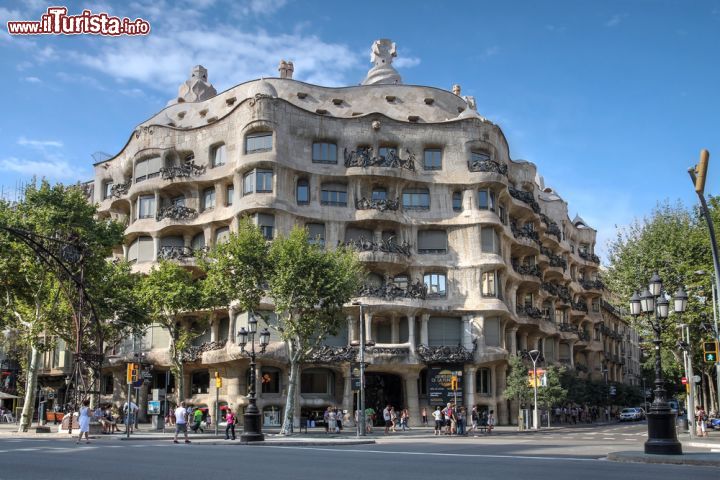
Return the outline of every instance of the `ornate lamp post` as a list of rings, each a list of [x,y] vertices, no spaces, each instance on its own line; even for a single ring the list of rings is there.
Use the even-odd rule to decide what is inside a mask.
[[[250,382],[248,391],[249,403],[244,415],[244,420],[243,433],[241,436],[241,442],[249,442],[264,441],[264,436],[262,432],[261,416],[256,404],[256,363],[255,338],[257,331],[257,319],[253,313],[249,312],[248,331],[243,326],[237,335],[241,351],[250,357]],[[270,333],[266,327],[259,333],[260,341],[260,353],[264,353],[270,340]],[[249,352],[244,351],[249,340],[251,348]]]
[[[539,430],[538,403],[538,390],[537,367],[537,362],[543,354],[538,350],[532,350],[528,352],[529,357],[533,364],[533,378],[534,398],[533,421],[533,426],[535,430]]]
[[[644,450],[646,454],[682,454],[682,447],[677,438],[675,426],[675,420],[676,414],[672,413],[666,399],[666,393],[662,371],[660,348],[662,344],[661,334],[665,327],[664,322],[669,314],[669,302],[663,289],[661,277],[656,272],[651,278],[648,288],[642,294],[634,293],[630,300],[630,314],[636,318],[644,313],[654,333],[655,357],[655,382],[654,399],[647,414],[648,426],[648,439],[645,443]],[[687,305],[687,296],[679,295],[685,293],[680,290],[674,300],[674,311],[679,314],[683,313]]]

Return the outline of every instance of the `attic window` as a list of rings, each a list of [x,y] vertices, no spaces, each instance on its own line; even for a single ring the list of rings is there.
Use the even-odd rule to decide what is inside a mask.
[[[217,121],[218,119],[218,117],[216,116],[214,116],[207,119],[207,123],[212,123]]]
[[[176,127],[176,124],[175,123],[171,121],[171,123],[170,121],[167,125],[171,127]]]
[[[229,106],[233,105],[236,101],[236,97],[232,96],[234,97],[230,97],[225,100],[226,104]]]
[[[363,115],[363,112],[352,112],[351,116],[358,116]]]
[[[425,104],[430,105],[432,105],[434,103],[434,99],[430,97],[426,97],[424,100]]]
[[[185,102],[184,98],[180,97],[178,97],[177,100],[178,103],[183,103]]]
[[[304,92],[297,92],[297,97],[301,99],[305,99],[306,98],[308,94]]]
[[[177,113],[177,115],[179,119],[183,119],[185,117],[186,113],[185,111],[181,111]]]
[[[328,114],[328,111],[324,109],[316,109],[316,113],[321,114],[319,115],[324,115]]]
[[[343,99],[338,98],[334,98],[332,101],[334,105],[341,105],[343,103]]]
[[[396,100],[396,96],[392,95],[386,95],[385,98],[387,102],[391,103],[395,101]]]
[[[199,111],[199,115],[202,117],[205,117],[207,114],[209,110],[207,109],[203,109]]]
[[[420,117],[416,115],[410,115],[409,114],[408,119],[410,122],[417,123]]]
[[[465,109],[464,107],[459,107],[457,108],[458,112],[458,113],[462,113]]]

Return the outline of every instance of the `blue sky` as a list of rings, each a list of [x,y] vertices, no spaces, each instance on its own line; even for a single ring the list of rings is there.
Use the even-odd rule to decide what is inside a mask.
[[[569,202],[571,216],[577,212],[599,232],[598,250],[604,254],[604,243],[615,235],[615,227],[648,214],[659,200],[696,202],[686,169],[697,162],[701,147],[712,152],[708,193],[720,191],[720,1],[641,0],[627,1],[399,1],[203,0],[179,1],[67,2],[71,15],[84,9],[149,20],[153,29],[148,37],[47,36],[11,38],[4,27],[7,20],[37,20],[47,7],[61,2],[0,2],[0,89],[5,113],[0,118],[0,190],[11,197],[17,183],[36,175],[67,183],[92,178],[93,152],[118,153],[136,125],[164,107],[195,64],[204,64],[218,92],[258,76],[276,76],[280,58],[294,60],[296,79],[331,86],[358,84],[369,67],[369,47],[376,38],[391,38],[398,46],[397,66],[405,83],[430,85],[449,89],[454,82],[462,85],[464,95],[475,95],[480,114],[500,125],[508,139],[512,158],[535,162],[547,183]]]

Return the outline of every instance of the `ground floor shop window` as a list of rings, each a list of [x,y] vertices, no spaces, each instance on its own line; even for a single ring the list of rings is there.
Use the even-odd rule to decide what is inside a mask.
[[[209,389],[210,377],[208,370],[200,370],[192,373],[191,378],[191,394],[207,394]]]
[[[281,408],[278,406],[267,406],[263,408],[263,426],[281,426]]]
[[[327,395],[332,394],[334,383],[334,376],[331,371],[322,369],[309,369],[302,372],[301,377],[301,394],[306,394]]]

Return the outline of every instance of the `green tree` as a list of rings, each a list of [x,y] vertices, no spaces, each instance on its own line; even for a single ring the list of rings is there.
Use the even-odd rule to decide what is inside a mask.
[[[18,343],[27,349],[29,361],[23,363],[27,374],[25,385],[25,399],[19,430],[26,431],[29,427],[33,412],[40,355],[49,348],[46,338],[59,337],[75,348],[73,310],[77,297],[74,286],[65,273],[55,266],[42,263],[26,244],[3,229],[0,233],[0,288],[2,292],[2,302],[0,306],[0,320],[2,327],[17,332]],[[84,246],[84,274],[88,294],[92,299],[99,290],[98,281],[107,271],[107,257],[111,254],[113,246],[121,243],[123,227],[117,223],[97,219],[95,206],[89,204],[79,188],[60,185],[51,186],[47,181],[30,183],[25,189],[21,200],[14,203],[0,201],[0,226],[19,228],[50,239],[65,240],[77,237]],[[81,348],[99,349],[98,338],[84,331],[84,342]],[[99,300],[98,305],[104,313],[109,314],[112,306]]]
[[[546,382],[545,386],[540,387],[538,393],[538,403],[544,407],[548,412],[549,418],[552,414],[552,407],[560,405],[566,401],[568,392],[561,384],[561,379],[560,370],[554,366],[550,366],[545,369]]]
[[[147,315],[150,320],[168,331],[170,339],[170,355],[172,364],[171,368],[175,381],[178,402],[185,398],[184,369],[183,352],[189,348],[193,340],[204,333],[207,321],[205,318],[194,324],[183,323],[183,317],[203,308],[202,286],[199,280],[194,279],[191,271],[171,261],[160,261],[140,283],[138,295]]]
[[[528,378],[528,370],[521,358],[517,356],[509,356],[509,372],[506,381],[506,387],[503,394],[506,399],[517,401],[520,410],[523,405],[528,403],[533,396],[533,390],[530,386]],[[519,409],[517,419],[519,424],[520,413]]]
[[[338,312],[356,294],[360,286],[363,269],[354,251],[342,248],[326,250],[316,244],[310,244],[307,230],[295,227],[287,237],[275,239],[270,248],[270,260],[272,268],[267,277],[277,316],[277,329],[285,344],[290,363],[290,376],[281,434],[288,434],[291,430],[295,405],[295,396],[299,381],[299,365],[323,342],[327,335],[336,333],[339,326]]]

